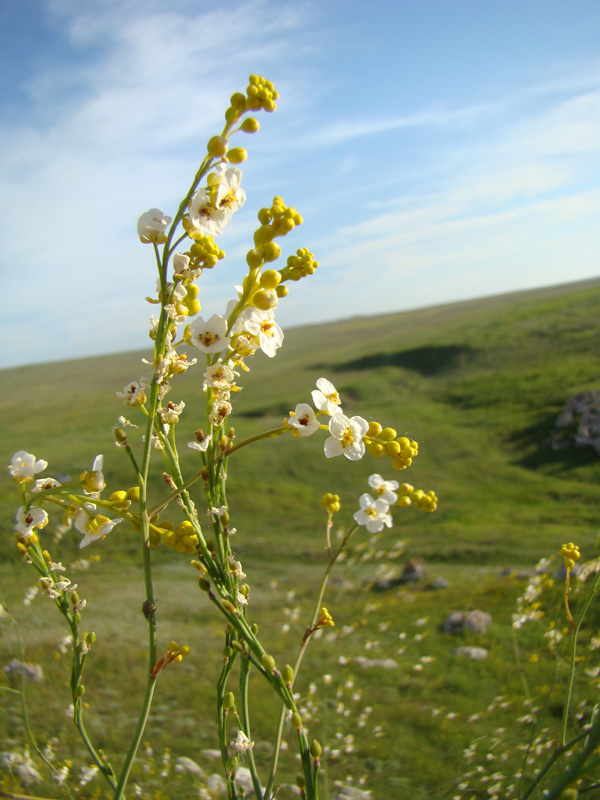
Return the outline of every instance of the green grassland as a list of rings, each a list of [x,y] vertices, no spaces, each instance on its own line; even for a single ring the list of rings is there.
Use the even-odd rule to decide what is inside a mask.
[[[339,494],[349,519],[372,471],[436,491],[441,501],[435,515],[396,509],[394,527],[381,542],[406,541],[405,558],[422,558],[428,571],[425,582],[383,593],[367,591],[378,565],[358,559],[341,566],[326,600],[337,628],[313,643],[298,689],[316,686],[311,734],[340,751],[325,759],[325,797],[333,795],[336,781],[364,777],[375,798],[444,798],[465,769],[463,751],[475,737],[484,741],[498,726],[511,731],[522,708],[524,677],[515,660],[510,620],[516,598],[526,585],[516,572],[559,550],[563,541],[576,541],[587,559],[597,555],[599,459],[591,449],[553,451],[548,442],[556,418],[569,395],[599,386],[598,363],[600,280],[369,318],[360,318],[288,330],[283,348],[274,360],[257,356],[239,382],[245,387],[234,399],[236,435],[241,439],[275,426],[299,402],[308,402],[317,378],[328,377],[340,391],[345,412],[380,421],[419,441],[420,453],[406,472],[392,473],[389,459],[324,459],[321,438],[268,440],[239,451],[230,461],[229,495],[236,548],[252,587],[251,614],[272,641],[272,652],[282,664],[293,659],[324,564],[324,524],[319,499],[326,490]],[[111,425],[125,409],[114,393],[148,371],[138,352],[2,371],[0,450],[7,460],[21,448],[49,461],[48,474],[77,476],[102,451],[109,490],[132,485],[127,458],[112,443]],[[136,774],[146,796],[197,797],[197,790],[179,774],[161,782],[159,761],[166,746],[177,756],[191,756],[211,772],[219,769],[199,752],[215,746],[212,700],[222,645],[222,626],[199,591],[186,557],[160,547],[155,553],[160,640],[188,641],[193,653],[180,667],[164,671],[147,734],[157,760]],[[93,549],[102,560],[76,579],[88,601],[84,619],[99,637],[88,666],[89,728],[107,753],[117,752],[134,727],[136,703],[143,692],[145,625],[140,610],[143,593],[135,533],[121,526]],[[19,561],[11,531],[19,492],[7,476],[0,483],[0,575],[2,595],[26,640],[27,658],[44,664],[46,682],[28,689],[29,714],[40,742],[56,736],[61,758],[86,763],[66,719],[68,660],[55,645],[64,632],[50,602],[38,597],[25,609],[21,599],[35,578]],[[169,399],[187,402],[178,433],[185,443],[203,418],[202,374],[197,367],[175,381]],[[450,610],[477,608],[493,614],[493,625],[486,635],[454,638],[438,629]],[[259,763],[266,762],[276,711],[258,679],[253,717]],[[530,683],[541,691],[553,685],[554,659],[526,660],[541,643],[541,629],[523,631],[522,646]],[[0,714],[0,752],[24,740],[17,695],[6,693]],[[18,640],[11,626],[2,622],[2,662],[19,656]],[[450,650],[465,643],[489,648],[487,661],[457,659]],[[66,534],[54,557],[68,563],[78,558],[77,535]],[[360,668],[354,657],[396,660],[397,668]],[[198,470],[197,453],[182,447],[184,475]],[[152,488],[158,500],[165,494],[158,459]],[[283,778],[292,783],[296,768],[291,757],[283,759]],[[433,592],[426,587],[437,576],[448,579],[449,588]],[[102,796],[98,778],[79,795]],[[63,796],[50,780],[43,786],[47,797]],[[484,712],[499,694],[509,705]],[[354,732],[353,745],[342,737]],[[300,618],[288,620],[297,606]],[[467,720],[482,711],[476,724]]]

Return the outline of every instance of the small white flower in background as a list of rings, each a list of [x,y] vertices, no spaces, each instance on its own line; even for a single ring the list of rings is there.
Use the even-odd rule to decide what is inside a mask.
[[[98,455],[94,460],[91,471],[81,472],[80,479],[84,493],[97,499],[106,485],[102,471],[103,467],[103,455]]]
[[[88,513],[96,508],[91,504],[86,504],[86,509],[81,509],[77,514],[74,521],[74,525],[77,530],[84,535],[79,545],[80,549],[99,539],[103,538],[110,533],[117,524],[124,520],[121,518],[112,519],[100,514],[93,517]]]
[[[80,774],[79,785],[82,786],[86,785],[88,783],[98,774],[99,770],[96,766],[89,767],[83,766],[85,767],[81,767]]]
[[[321,378],[316,382],[317,390],[313,390],[311,394],[315,405],[318,409],[332,415],[341,412],[341,401],[338,393],[333,384],[325,378]]]
[[[187,330],[187,338],[190,344],[207,354],[219,353],[228,348],[230,340],[227,334],[227,322],[225,317],[215,314],[206,322],[202,317],[198,317],[192,322]]]
[[[331,435],[324,443],[324,451],[327,458],[335,457],[343,453],[348,459],[353,461],[361,459],[365,452],[365,446],[362,437],[368,432],[369,424],[364,418],[357,416],[349,418],[340,412],[333,415],[330,420],[329,427]]]
[[[189,204],[189,220],[191,227],[190,234],[195,235],[201,233],[205,235],[214,236],[220,235],[229,222],[234,212],[244,205],[246,198],[244,190],[240,187],[242,172],[239,168],[234,167],[227,169],[224,164],[219,164],[212,176],[214,184],[208,188],[201,188],[196,191]]]
[[[390,506],[398,501],[398,497],[395,491],[399,487],[399,483],[396,481],[387,481],[383,480],[382,476],[378,474],[374,474],[369,477],[368,482],[369,486],[373,489],[376,495]]]
[[[43,460],[36,460],[34,455],[22,450],[16,452],[11,459],[11,464],[7,467],[10,473],[16,483],[23,483],[31,481],[36,473],[43,471],[49,464]]]
[[[138,235],[143,243],[153,243],[158,244],[166,241],[166,237],[164,234],[165,229],[171,221],[171,218],[158,209],[153,208],[148,211],[143,213],[140,217],[137,224],[137,229]]]
[[[30,605],[32,601],[39,592],[39,587],[36,583],[36,585],[27,589],[25,595],[23,602],[23,605],[28,606]]]
[[[258,339],[260,348],[270,358],[274,357],[278,348],[282,346],[284,335],[282,330],[278,324],[274,321],[274,312],[272,309],[265,311],[255,308],[251,308],[245,310],[243,322],[245,330]]]
[[[4,752],[0,754],[0,758],[3,765],[11,771],[27,786],[39,782],[43,779],[36,768],[27,748],[24,749],[24,756],[17,752]]]
[[[319,429],[319,423],[312,408],[309,404],[301,403],[296,405],[293,416],[289,416],[288,424],[294,428],[298,436],[309,436]]]
[[[33,506],[28,509],[21,507],[17,510],[15,530],[22,535],[27,536],[32,533],[34,529],[44,527],[48,522],[48,514],[42,509]]]
[[[238,605],[242,606],[246,606],[248,604],[248,600],[247,597],[240,592],[238,592],[237,595],[237,601]]]
[[[238,753],[242,753],[253,748],[255,742],[251,742],[247,736],[240,730],[238,733],[236,740],[231,742],[231,745]]]
[[[369,494],[364,494],[359,498],[360,510],[353,515],[356,522],[360,525],[365,526],[370,533],[376,533],[381,531],[384,526],[391,527],[392,521],[389,511],[389,506],[381,499],[374,500]]]

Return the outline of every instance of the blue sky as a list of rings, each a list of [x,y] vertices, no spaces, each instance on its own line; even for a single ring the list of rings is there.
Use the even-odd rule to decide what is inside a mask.
[[[272,79],[281,96],[276,114],[260,114],[261,133],[236,139],[250,151],[242,182],[249,199],[221,238],[228,259],[200,280],[203,316],[222,312],[242,276],[258,209],[278,194],[302,213],[306,223],[284,241],[284,254],[307,245],[322,265],[314,276],[295,285],[276,311],[281,327],[412,308],[591,277],[598,273],[600,242],[600,4],[582,0],[401,0],[367,3],[356,0],[211,2],[200,0],[23,0],[0,3],[0,214],[3,342],[0,367],[145,348],[151,307],[143,299],[154,291],[155,277],[151,251],[136,236],[137,216],[152,206],[172,215],[204,154],[206,140],[222,128],[222,114],[232,92],[244,89],[251,71]]]

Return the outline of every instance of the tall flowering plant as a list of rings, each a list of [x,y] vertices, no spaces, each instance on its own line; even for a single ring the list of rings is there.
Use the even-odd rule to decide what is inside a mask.
[[[239,379],[258,350],[273,359],[285,337],[274,316],[292,284],[313,274],[318,265],[308,248],[297,248],[278,269],[274,265],[282,255],[281,240],[302,224],[302,216],[279,196],[260,212],[242,283],[222,315],[201,317],[199,278],[226,257],[216,240],[246,200],[239,165],[248,157],[243,147],[230,147],[233,135],[259,131],[255,112],[274,112],[278,95],[270,81],[252,74],[245,92],[232,95],[222,132],[208,141],[207,153],[173,218],[154,207],[140,216],[137,231],[141,242],[151,247],[157,272],[156,296],[147,299],[159,309],[158,318],[152,317],[150,335],[155,347],[148,377],[130,382],[118,395],[146,432],[140,443],[131,440],[134,423],[122,415],[114,431],[117,443],[131,463],[135,485],[106,494],[102,455],[77,480],[67,484],[42,476],[48,464],[23,450],[13,456],[9,471],[21,491],[21,506],[16,515],[15,536],[24,561],[38,571],[40,587],[53,601],[68,625],[73,647],[71,687],[74,723],[90,756],[110,786],[115,800],[122,798],[144,731],[161,671],[187,657],[190,647],[174,642],[159,648],[153,582],[152,548],[166,545],[190,560],[201,591],[199,602],[210,603],[225,623],[222,667],[217,679],[217,734],[229,800],[243,796],[236,775],[246,761],[255,795],[266,800],[275,796],[278,758],[285,717],[295,729],[302,772],[297,781],[301,795],[311,800],[318,797],[321,744],[311,738],[300,713],[294,682],[312,634],[335,623],[322,603],[329,573],[354,533],[362,527],[375,534],[392,525],[391,509],[411,506],[430,512],[436,509],[436,495],[373,473],[369,480],[370,492],[361,495],[353,521],[334,543],[330,533],[340,505],[337,495],[325,494],[327,560],[315,607],[291,664],[278,664],[251,619],[250,586],[232,543],[234,514],[227,497],[228,473],[235,468],[235,454],[242,448],[282,436],[301,438],[324,432],[324,456],[330,459],[341,455],[353,462],[366,456],[389,459],[392,470],[406,470],[419,450],[416,442],[377,422],[345,414],[336,387],[326,378],[319,379],[309,402],[300,401],[279,426],[239,441],[230,422]],[[116,772],[107,756],[96,748],[84,725],[84,669],[96,636],[82,631],[85,601],[44,544],[44,530],[52,513],[58,526],[81,535],[80,548],[92,545],[109,535],[116,525],[130,525],[138,537],[145,578],[145,595],[142,608],[148,631],[147,680],[136,727],[120,770]],[[252,670],[262,676],[282,704],[269,771],[261,777],[254,760],[249,697],[249,678]],[[201,372],[198,389],[205,396],[205,412],[192,440],[184,445],[197,452],[198,468],[191,476],[182,473],[177,427],[186,405],[170,398],[178,376],[195,367]],[[152,458],[162,459],[167,488],[161,497],[149,496],[149,471]],[[174,507],[182,519],[177,526],[163,518],[164,512]],[[208,532],[201,523],[206,511],[210,520]],[[237,677],[236,693],[230,688]]]

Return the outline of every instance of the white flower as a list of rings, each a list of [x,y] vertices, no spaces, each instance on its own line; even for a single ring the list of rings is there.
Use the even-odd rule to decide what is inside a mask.
[[[378,474],[374,474],[369,477],[368,481],[369,485],[379,497],[382,500],[389,505],[396,503],[398,499],[398,497],[394,490],[398,489],[399,485],[398,481],[387,481],[383,480],[382,476]]]
[[[221,517],[227,512],[227,508],[224,504],[218,508],[212,506],[207,513],[215,523],[215,517]]]
[[[22,450],[15,453],[11,459],[11,463],[8,468],[11,475],[17,483],[23,483],[31,481],[36,473],[43,471],[48,465],[46,461],[42,460],[36,460],[34,455]]]
[[[251,742],[247,736],[240,730],[238,733],[236,740],[231,742],[231,745],[238,753],[242,753],[253,748],[255,742]]]
[[[377,533],[381,531],[384,526],[391,527],[392,521],[389,511],[389,506],[381,499],[374,500],[370,495],[365,493],[359,499],[360,510],[353,515],[356,522],[360,525],[364,525],[370,533]]]
[[[61,483],[57,480],[53,478],[49,477],[44,479],[37,479],[33,484],[30,490],[33,493],[37,493],[57,487],[61,486]]]
[[[201,431],[203,437],[202,441],[191,441],[187,443],[189,448],[204,452],[206,451],[209,445],[212,440],[212,434],[208,435]]]
[[[219,353],[228,348],[230,339],[227,335],[227,322],[225,317],[215,314],[206,322],[202,317],[198,317],[192,322],[187,330],[187,338],[192,345],[207,354]]]
[[[80,479],[84,493],[93,496],[97,499],[106,485],[102,471],[103,465],[103,455],[98,455],[94,460],[91,471],[81,472]]]
[[[284,335],[282,330],[274,320],[274,314],[273,310],[263,311],[255,308],[245,310],[243,322],[245,330],[257,338],[259,342],[259,346],[268,357],[274,357],[278,348],[282,345]]]
[[[117,396],[124,399],[127,406],[134,407],[143,405],[146,401],[146,395],[144,391],[144,385],[142,381],[138,382],[133,382],[124,387],[123,392],[116,392]]]
[[[77,514],[74,521],[74,525],[77,530],[84,535],[79,545],[80,549],[88,545],[92,542],[103,538],[110,533],[117,524],[124,520],[121,518],[111,519],[103,515],[99,514],[94,517],[90,516],[89,511],[95,508],[90,504],[86,504],[88,509],[81,509]]]
[[[33,506],[28,509],[21,507],[18,510],[16,516],[16,523],[15,530],[22,535],[27,536],[32,533],[34,529],[44,527],[48,522],[48,513],[42,509]]]
[[[203,389],[206,393],[208,386],[212,389],[214,394],[218,394],[229,393],[235,385],[234,381],[236,374],[230,367],[220,361],[215,364],[208,367],[204,375],[205,379]]]
[[[164,232],[171,219],[158,209],[152,208],[140,216],[137,225],[137,231],[141,241],[144,243],[162,243],[166,241],[166,237]]]
[[[167,405],[159,409],[158,413],[163,424],[173,426],[179,421],[179,417],[185,407],[185,403],[182,400],[178,405],[170,401]]]
[[[246,198],[244,190],[240,188],[242,173],[240,169],[235,167],[226,169],[224,164],[220,164],[216,169],[215,183],[208,188],[201,188],[193,196],[189,205],[189,219],[192,229],[191,233],[195,235],[199,233],[212,236],[220,235],[230,220],[233,213],[244,205]]]
[[[231,414],[232,408],[231,404],[221,396],[214,400],[211,412],[211,422],[216,427],[222,425],[227,416]]]
[[[295,429],[295,435],[302,436],[309,436],[319,429],[319,423],[311,406],[305,403],[301,403],[296,406],[293,416],[289,416],[288,424]]]
[[[329,429],[332,435],[324,442],[324,451],[327,458],[334,457],[342,453],[351,461],[361,459],[365,452],[365,447],[362,437],[368,432],[369,424],[364,418],[357,416],[349,418],[339,411],[330,418]]]
[[[338,393],[333,384],[325,378],[320,378],[317,382],[317,390],[312,390],[312,395],[313,401],[317,409],[324,411],[330,415],[341,412],[341,401]]]

